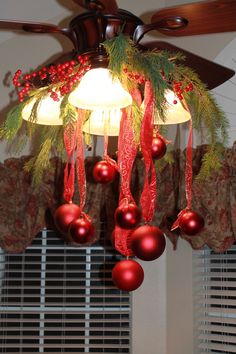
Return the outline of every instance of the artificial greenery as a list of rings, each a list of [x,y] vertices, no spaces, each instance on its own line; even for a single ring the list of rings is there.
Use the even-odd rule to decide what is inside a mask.
[[[210,93],[194,71],[184,65],[184,57],[178,53],[174,54],[167,51],[146,51],[136,46],[131,39],[121,33],[117,36],[104,42],[103,45],[107,53],[109,61],[109,68],[114,76],[118,77],[126,89],[131,92],[134,88],[138,88],[142,96],[144,92],[144,83],[146,79],[151,82],[154,94],[154,106],[160,117],[164,122],[166,109],[165,90],[169,89],[174,91],[182,97],[182,101],[191,111],[194,129],[203,132],[205,141],[208,145],[208,149],[203,159],[202,167],[197,178],[203,179],[209,176],[211,170],[220,167],[222,149],[227,142],[228,137],[227,133],[228,123],[225,116]],[[49,86],[45,86],[31,92],[28,99],[14,107],[8,114],[5,121],[0,130],[0,137],[9,141],[17,140],[19,152],[21,149],[19,141],[25,144],[26,137],[39,143],[36,154],[27,164],[25,168],[33,173],[35,182],[40,181],[44,170],[48,168],[50,156],[58,155],[62,156],[65,152],[63,145],[63,131],[66,127],[67,131],[73,131],[73,127],[77,119],[77,109],[68,102],[69,92],[62,98],[60,116],[63,125],[57,127],[44,127],[37,124],[37,110],[42,100],[50,92],[59,92],[64,82],[53,84],[51,81]],[[142,107],[134,101],[132,105],[133,123],[136,144],[139,144],[141,126],[143,114]],[[22,110],[31,100],[35,100],[28,123],[22,120]],[[18,134],[24,124],[26,126],[25,134],[18,140]],[[172,161],[171,147],[165,157],[168,162]],[[85,133],[86,144],[91,145],[91,137]],[[176,92],[177,85],[182,91]],[[87,111],[86,120],[91,112]],[[71,75],[76,71],[75,67]]]

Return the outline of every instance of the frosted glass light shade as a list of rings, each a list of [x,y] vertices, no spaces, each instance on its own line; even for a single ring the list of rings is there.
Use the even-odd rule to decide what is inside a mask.
[[[81,80],[77,88],[70,94],[69,98],[69,102],[76,107],[83,109],[92,110],[107,110],[123,108],[129,106],[132,102],[132,98],[130,94],[126,91],[125,91],[120,82],[117,78],[113,78],[110,71],[104,68],[96,68],[92,69],[85,74]]]
[[[122,117],[122,111],[119,109],[114,109],[108,111],[98,110],[92,111],[92,112],[88,120],[84,123],[83,127],[83,131],[90,134],[95,135],[99,135],[104,136],[106,130],[107,135],[110,136],[118,136],[119,134],[121,115]]]
[[[62,125],[63,123],[61,118],[60,120],[60,108],[61,100],[57,102],[58,101],[54,101],[49,95],[42,99],[37,108],[37,119],[34,123],[45,125]],[[36,99],[32,99],[29,103],[24,106],[22,113],[22,118],[27,121],[29,121],[32,110],[33,107],[36,101]]]
[[[165,122],[160,118],[158,114],[155,115],[154,120],[154,124],[159,125],[176,124],[183,123],[190,120],[191,116],[189,112],[185,109],[178,98],[174,93],[174,92],[170,90],[166,90],[165,95],[165,96],[167,103],[167,107],[166,111]],[[172,102],[176,102],[175,104]]]

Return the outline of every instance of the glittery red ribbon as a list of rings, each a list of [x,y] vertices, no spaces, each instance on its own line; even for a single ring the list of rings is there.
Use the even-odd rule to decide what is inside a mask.
[[[193,134],[192,119],[190,119],[189,124],[189,134],[186,152],[186,156],[185,177],[185,188],[187,205],[185,209],[180,212],[177,219],[174,223],[171,228],[171,232],[179,227],[179,221],[181,217],[185,211],[191,209],[192,199],[192,182],[193,178],[192,163],[192,152]],[[185,105],[186,109],[189,111],[188,107]]]
[[[156,174],[152,158],[151,151],[152,147],[153,125],[154,100],[154,96],[152,87],[150,81],[146,81],[145,85],[144,98],[144,114],[142,122],[141,131],[140,142],[142,153],[144,158],[145,166],[145,178],[143,190],[140,201],[142,208],[142,214],[144,221],[149,222],[153,219],[155,209],[156,201]]]
[[[133,120],[131,107],[127,109],[122,111],[122,116],[120,125],[120,129],[118,143],[118,166],[120,174],[120,186],[119,207],[125,206],[130,203],[135,203],[132,194],[130,190],[130,185],[132,169],[133,165],[137,152],[137,145],[135,142],[135,138],[133,128]],[[132,256],[133,254],[132,250],[128,247],[128,239],[133,230],[127,230],[123,229],[118,226],[115,226],[114,233],[115,243],[115,247],[118,252],[125,256]],[[140,92],[138,89],[134,89],[132,93],[132,97],[135,102],[139,105],[141,105],[142,100]]]
[[[82,128],[83,126],[85,111],[80,109],[78,110],[77,131],[77,149],[76,166],[76,170],[78,186],[79,190],[80,200],[80,207],[82,211],[83,209],[85,204],[86,198],[86,178],[84,162],[84,145]]]
[[[76,146],[76,125],[72,126],[73,125],[68,125],[65,127],[64,134],[64,145],[66,150],[67,156],[67,162],[64,171],[64,192],[63,196],[65,200],[69,203],[73,201],[72,200],[74,193],[75,168],[75,160],[74,162],[75,155],[74,157]]]

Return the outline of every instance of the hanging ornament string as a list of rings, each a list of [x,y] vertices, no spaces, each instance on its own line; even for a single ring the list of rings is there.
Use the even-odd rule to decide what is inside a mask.
[[[145,178],[143,190],[140,201],[142,208],[142,212],[143,218],[145,222],[150,222],[153,218],[155,209],[156,201],[156,174],[152,158],[151,151],[152,146],[153,126],[154,99],[153,90],[150,81],[146,81],[145,85],[144,98],[144,114],[142,122],[141,131],[140,141],[141,149],[144,159],[145,165]]]
[[[179,227],[179,221],[183,215],[186,211],[187,210],[191,210],[192,202],[192,189],[193,173],[192,164],[193,146],[192,148],[193,142],[193,131],[192,118],[190,118],[189,123],[189,134],[186,151],[186,155],[185,176],[185,187],[186,199],[187,205],[185,209],[181,210],[176,221],[174,223],[171,228],[171,232]],[[185,101],[183,99],[183,103],[186,110],[190,113],[190,117],[191,117],[191,113]]]
[[[154,125],[153,132],[153,137],[161,138],[165,143],[167,145],[171,143],[172,143],[172,141],[167,139],[160,133],[157,125]]]
[[[85,204],[86,198],[86,178],[84,162],[84,147],[83,134],[82,130],[85,114],[85,110],[80,109],[78,110],[77,131],[77,148],[76,167],[77,179],[79,191],[80,199],[80,204],[81,212],[83,209]]]
[[[67,203],[71,203],[74,193],[75,168],[75,160],[76,138],[76,125],[69,124],[65,127],[64,132],[64,145],[66,150],[67,156],[67,160],[66,165],[64,171],[64,192],[63,196]]]
[[[133,127],[133,122],[132,111],[131,106],[125,110],[122,111],[122,116],[120,126],[120,130],[118,142],[118,165],[120,173],[120,184],[119,207],[126,207],[129,203],[135,203],[134,199],[131,192],[130,187],[131,176],[133,164],[137,153],[137,145],[135,142]],[[115,247],[119,253],[125,256],[132,256],[133,254],[127,243],[129,236],[132,232],[132,230],[127,230],[123,229],[116,225],[114,231]],[[134,89],[131,94],[134,101],[140,106],[142,101],[141,95],[139,89]]]
[[[104,160],[106,160],[108,162],[119,172],[119,168],[117,162],[108,155],[108,145],[109,141],[108,130],[108,126],[110,122],[110,112],[108,111],[107,113],[103,112],[104,126]],[[108,115],[109,117],[106,116]]]
[[[189,124],[189,134],[186,152],[186,162],[185,175],[186,193],[187,209],[191,209],[192,199],[192,182],[193,178],[192,161],[192,150],[193,136],[192,119],[190,119]]]

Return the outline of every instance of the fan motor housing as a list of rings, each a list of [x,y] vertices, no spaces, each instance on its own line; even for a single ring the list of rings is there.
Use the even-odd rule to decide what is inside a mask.
[[[108,14],[89,12],[84,13],[78,16],[71,21],[69,26],[75,37],[77,45],[76,49],[79,53],[83,53],[93,51],[98,48],[100,44],[106,40],[114,37],[122,31],[125,35],[128,35],[132,38],[135,30],[138,26],[143,24],[142,20],[131,13],[125,10],[119,9],[117,13],[112,15]]]

